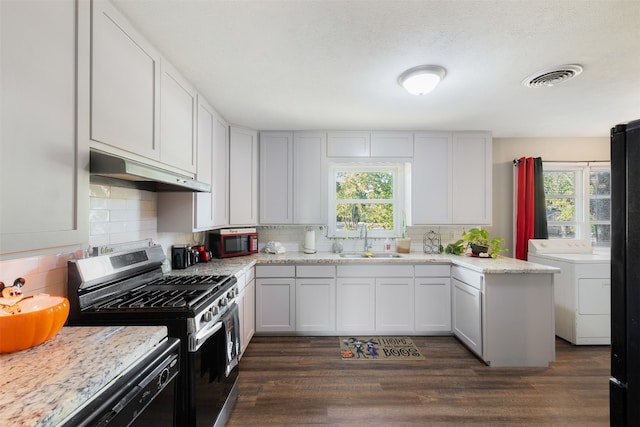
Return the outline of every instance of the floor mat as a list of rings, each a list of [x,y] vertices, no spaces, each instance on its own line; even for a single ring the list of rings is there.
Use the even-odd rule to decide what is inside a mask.
[[[339,337],[340,349],[340,353],[343,360],[400,360],[404,361],[411,360],[426,360],[409,337],[395,336],[370,336],[368,337]]]

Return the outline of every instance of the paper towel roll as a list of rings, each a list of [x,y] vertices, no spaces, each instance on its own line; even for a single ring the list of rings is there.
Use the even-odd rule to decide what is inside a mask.
[[[315,231],[311,230],[307,230],[305,234],[304,249],[304,253],[311,254],[316,253],[315,242]]]

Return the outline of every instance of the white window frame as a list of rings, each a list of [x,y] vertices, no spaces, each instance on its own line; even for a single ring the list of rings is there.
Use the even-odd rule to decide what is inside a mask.
[[[549,222],[548,225],[573,225],[576,229],[575,238],[585,240],[591,241],[591,226],[592,222],[589,217],[590,207],[589,181],[591,172],[601,170],[611,170],[610,162],[569,162],[565,163],[553,162],[543,162],[543,172],[571,171],[575,172],[574,192],[575,206],[575,221],[555,222]],[[610,224],[610,221],[592,221],[596,224]],[[545,200],[550,198],[546,193]],[[568,198],[566,195],[561,198]],[[549,238],[559,238],[550,236]]]
[[[393,174],[393,198],[390,200],[373,199],[366,202],[393,203],[394,207],[394,228],[391,230],[368,230],[368,238],[385,238],[398,237],[402,235],[403,219],[403,213],[405,209],[405,172],[405,165],[401,163],[377,162],[333,162],[328,164],[328,237],[347,238],[360,238],[362,233],[361,230],[346,231],[344,230],[337,230],[336,215],[336,172],[389,172]]]

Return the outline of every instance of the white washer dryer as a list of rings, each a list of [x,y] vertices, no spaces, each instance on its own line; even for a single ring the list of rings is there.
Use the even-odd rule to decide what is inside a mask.
[[[602,251],[594,251],[589,241],[569,239],[530,239],[528,245],[528,261],[560,268],[562,272],[554,276],[555,319],[556,335],[576,345],[607,345],[611,344],[610,331],[611,288],[610,271],[610,253],[606,249]]]

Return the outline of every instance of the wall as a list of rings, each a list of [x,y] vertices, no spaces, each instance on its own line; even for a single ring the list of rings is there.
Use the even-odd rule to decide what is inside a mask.
[[[261,251],[268,241],[276,241],[281,242],[288,252],[303,251],[306,230],[311,229],[315,231],[316,237],[316,251],[321,252],[333,252],[333,244],[336,239],[326,237],[327,231],[325,226],[306,227],[302,226],[262,226],[257,228],[259,235],[259,247]],[[443,246],[459,239],[463,231],[463,227],[455,227],[435,226],[431,227],[419,226],[407,227],[407,237],[411,238],[411,251],[424,252],[424,234],[433,231],[439,235]],[[364,240],[356,238],[339,239],[343,244],[343,252],[362,252],[364,248]],[[372,246],[372,252],[383,252],[385,239],[373,239],[368,239]],[[392,242],[392,251],[396,251],[395,242]]]
[[[492,236],[499,236],[505,238],[509,251],[503,255],[513,257],[514,227],[513,205],[514,201],[514,171],[513,160],[522,157],[541,157],[543,161],[610,161],[610,143],[609,138],[493,138],[493,226],[488,228]]]

